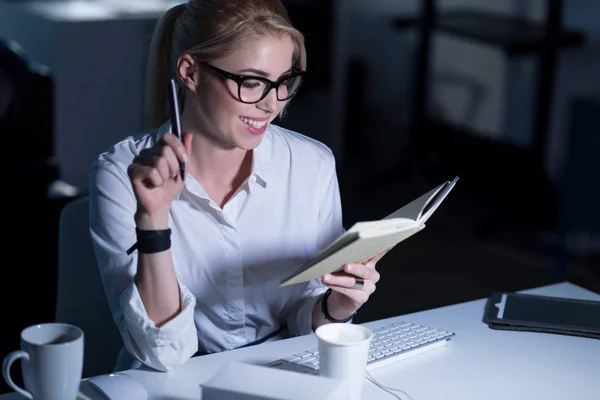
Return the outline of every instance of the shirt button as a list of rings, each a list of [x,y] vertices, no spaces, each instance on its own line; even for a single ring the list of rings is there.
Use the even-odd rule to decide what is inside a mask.
[[[249,180],[249,182],[252,186],[253,185],[256,183],[256,177],[253,175],[252,175]]]

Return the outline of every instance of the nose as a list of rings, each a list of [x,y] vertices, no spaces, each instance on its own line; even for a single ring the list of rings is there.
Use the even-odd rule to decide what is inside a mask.
[[[276,113],[279,105],[279,101],[277,98],[277,89],[273,87],[261,101],[257,103],[257,108],[270,113]]]

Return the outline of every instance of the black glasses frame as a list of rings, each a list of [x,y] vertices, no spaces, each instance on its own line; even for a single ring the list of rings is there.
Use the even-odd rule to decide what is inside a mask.
[[[236,82],[238,86],[238,100],[243,103],[248,104],[255,104],[263,100],[274,87],[278,101],[286,101],[292,98],[298,91],[305,78],[306,72],[298,68],[294,67],[291,68],[292,73],[281,78],[276,81],[272,81],[264,77],[249,75],[237,75],[224,70],[207,63],[202,63],[213,71],[224,77],[232,80]],[[262,95],[258,100],[250,102],[242,100],[241,93],[242,84],[249,80],[257,80],[263,82],[266,86]],[[287,80],[296,77],[300,77],[300,80],[296,89],[285,98],[280,100],[278,90],[280,85]]]

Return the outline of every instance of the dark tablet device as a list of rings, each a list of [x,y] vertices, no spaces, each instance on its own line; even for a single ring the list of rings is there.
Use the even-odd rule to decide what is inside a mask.
[[[536,295],[501,292],[496,292],[487,301],[483,320],[493,329],[518,330],[525,330],[541,332],[556,333],[600,338],[600,301],[583,300]]]

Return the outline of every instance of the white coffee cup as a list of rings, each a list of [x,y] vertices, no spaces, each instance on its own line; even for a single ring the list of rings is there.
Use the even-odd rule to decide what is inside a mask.
[[[347,391],[349,400],[356,400],[361,398],[365,375],[369,348],[373,334],[371,330],[363,326],[349,323],[331,323],[319,327],[314,331],[318,339],[319,363],[319,374],[326,377],[339,379],[343,381]]]
[[[47,323],[30,326],[21,332],[21,350],[13,351],[4,358],[2,369],[3,376],[8,385],[14,390],[29,399],[42,400],[73,400],[77,397],[82,376],[84,353],[84,333],[79,327],[62,323]],[[11,365],[20,358],[25,389],[21,388],[15,384],[10,376]]]

